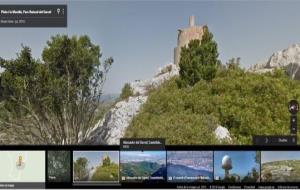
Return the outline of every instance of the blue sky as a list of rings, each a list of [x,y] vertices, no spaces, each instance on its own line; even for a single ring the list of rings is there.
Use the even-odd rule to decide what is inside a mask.
[[[117,151],[74,151],[73,154],[73,161],[76,161],[79,157],[83,157],[87,158],[89,162],[88,163],[88,168],[94,167],[99,165],[105,155],[107,155],[110,157],[111,161],[117,164],[119,164],[119,152]]]
[[[263,163],[275,161],[286,160],[300,160],[300,151],[262,151],[261,156],[261,162]]]
[[[35,57],[40,57],[42,50],[50,36],[60,33],[72,35],[88,35],[94,43],[99,44],[102,49],[103,57],[112,56],[115,61],[105,86],[104,93],[119,93],[124,83],[153,76],[159,67],[173,61],[173,49],[176,45],[177,35],[177,29],[187,27],[189,15],[195,15],[197,25],[207,24],[219,46],[220,59],[224,62],[233,57],[241,57],[242,66],[247,67],[267,58],[274,52],[285,48],[294,43],[299,43],[300,35],[300,27],[299,23],[300,13],[300,1],[172,1],[110,1],[84,0],[66,1],[48,0],[30,1],[22,0],[16,1],[0,0],[1,3],[44,3],[48,4],[63,3],[68,3],[68,28],[0,28],[0,56],[4,58],[13,58],[20,49],[20,43],[30,46]]]
[[[255,159],[256,151],[215,151],[214,154],[214,175],[216,176],[220,176],[224,179],[224,169],[222,169],[222,158],[226,155],[230,156],[232,160],[232,168],[230,171],[231,174],[237,174],[241,176],[241,180],[248,172],[251,172],[253,167],[255,167],[257,171],[260,171],[259,166],[255,161]]]

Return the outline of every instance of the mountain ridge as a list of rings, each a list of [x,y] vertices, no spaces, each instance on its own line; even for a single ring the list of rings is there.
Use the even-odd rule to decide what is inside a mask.
[[[272,72],[276,69],[284,69],[287,75],[292,79],[300,80],[300,44],[291,44],[291,45],[284,49],[276,52],[271,55],[268,60],[264,62],[260,62],[251,66],[248,70],[248,71],[257,73],[261,73]]]

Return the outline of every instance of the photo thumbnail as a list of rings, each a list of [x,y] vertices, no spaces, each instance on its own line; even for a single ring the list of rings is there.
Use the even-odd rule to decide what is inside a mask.
[[[120,168],[121,182],[155,182],[164,181],[166,178],[166,151],[120,151]]]
[[[48,182],[70,182],[71,178],[70,157],[70,151],[47,151],[47,163],[48,161],[47,167],[48,171],[47,172],[47,178]]]
[[[219,182],[246,183],[254,183],[260,181],[260,151],[214,151],[214,180]]]
[[[213,182],[213,151],[167,151],[167,178],[168,182]]]
[[[299,182],[300,180],[300,151],[262,151],[261,154],[261,181],[264,182]]]
[[[119,151],[73,151],[73,182],[76,183],[118,183],[119,179]]]

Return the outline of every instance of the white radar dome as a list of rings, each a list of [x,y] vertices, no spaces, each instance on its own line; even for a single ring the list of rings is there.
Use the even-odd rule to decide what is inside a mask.
[[[225,155],[222,159],[222,168],[228,170],[232,169],[232,161],[230,157],[231,156]]]

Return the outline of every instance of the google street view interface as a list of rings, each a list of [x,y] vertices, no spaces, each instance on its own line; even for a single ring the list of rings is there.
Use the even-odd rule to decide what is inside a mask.
[[[178,188],[182,189],[255,188],[300,188],[300,158],[297,117],[300,98],[300,24],[300,1],[103,1],[98,0],[52,1],[7,1],[0,1],[0,189],[94,188]]]

